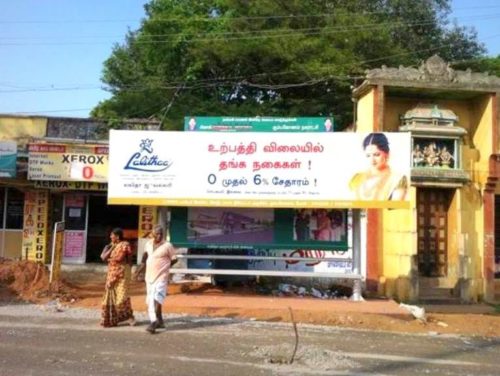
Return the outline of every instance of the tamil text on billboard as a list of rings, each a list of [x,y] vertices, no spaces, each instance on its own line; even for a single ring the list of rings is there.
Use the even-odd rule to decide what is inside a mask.
[[[322,208],[409,208],[408,194],[410,170],[410,133],[322,133],[182,132],[136,131],[111,130],[110,138],[108,203],[115,204],[220,207]]]

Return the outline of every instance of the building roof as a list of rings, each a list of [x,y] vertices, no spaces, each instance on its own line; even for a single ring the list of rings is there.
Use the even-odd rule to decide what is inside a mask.
[[[464,96],[476,95],[482,93],[500,92],[500,78],[486,73],[481,73],[473,72],[469,69],[465,70],[455,70],[438,55],[434,55],[421,64],[419,68],[399,66],[398,68],[393,68],[385,66],[365,71],[366,77],[364,82],[359,86],[353,90],[353,97],[356,98],[363,96],[370,87],[380,85],[392,88],[401,88],[402,90],[417,91],[420,89],[445,91],[458,94]]]

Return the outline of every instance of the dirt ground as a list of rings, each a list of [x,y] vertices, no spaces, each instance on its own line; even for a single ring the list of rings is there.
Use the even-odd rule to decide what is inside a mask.
[[[332,310],[327,301],[310,297],[300,298],[299,306],[296,303],[292,313],[294,322],[365,329],[432,334],[456,334],[500,337],[500,313],[498,307],[489,309],[487,313],[463,313],[478,311],[476,306],[448,308],[448,313],[427,312],[427,322],[419,321],[408,315],[392,315],[369,312],[370,302],[364,303],[365,311]],[[56,284],[49,284],[49,273],[45,267],[28,261],[20,261],[0,260],[0,301],[14,300],[18,299],[42,304],[55,299],[67,306],[82,307],[99,309],[104,289],[104,275],[71,273],[71,278],[63,275],[63,281]],[[277,297],[258,295],[253,288],[245,287],[223,289],[194,281],[169,285],[169,296],[164,305],[164,313],[177,313],[218,317],[233,317],[257,320],[291,322],[291,313],[286,304],[265,308],[264,302],[270,299],[293,299],[286,297]],[[130,291],[133,309],[137,311],[146,311],[145,298],[145,287],[143,282],[133,281]],[[237,297],[245,303],[236,306],[222,307],[216,303],[225,297]],[[184,304],[182,297],[195,297],[196,305]]]

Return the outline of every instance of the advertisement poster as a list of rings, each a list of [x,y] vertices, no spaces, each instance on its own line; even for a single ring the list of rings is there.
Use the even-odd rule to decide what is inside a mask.
[[[187,227],[188,225],[187,240],[192,243],[209,244],[271,244],[274,239],[273,229],[274,227],[274,210],[227,208],[229,209],[207,208],[188,208],[188,216]]]
[[[0,177],[12,178],[16,178],[16,171],[17,149],[17,143],[14,141],[0,141]]]
[[[274,260],[248,260],[248,270],[278,270],[287,271],[310,272],[322,272],[345,273],[351,273],[353,269],[353,263],[352,248],[343,250],[306,250],[302,249],[292,250],[260,250],[256,249],[247,251],[249,256],[275,256],[290,257],[290,259]],[[302,260],[300,259],[315,258],[318,260]]]
[[[298,242],[317,241],[336,242],[340,242],[346,239],[347,233],[347,229],[346,225],[347,221],[347,214],[345,210],[312,209],[298,209],[294,211],[294,240]]]
[[[330,132],[326,133],[172,132],[110,130],[110,146],[108,204],[178,206],[260,208],[403,208],[409,208],[410,156],[410,133],[377,133],[367,134]]]
[[[347,211],[336,209],[277,209],[261,208],[257,209],[247,208],[208,208],[193,207],[189,208],[171,208],[171,241],[178,246],[193,248],[217,248],[266,249],[270,248],[281,249],[336,249],[343,250],[347,249]]]
[[[82,258],[84,256],[85,236],[85,231],[74,231],[66,230],[64,234],[64,258],[67,259],[69,258],[78,259]]]
[[[107,182],[108,164],[108,146],[103,146],[60,144],[31,143],[28,147],[29,152],[28,169],[28,180],[55,181],[70,181],[99,182],[103,183]]]
[[[284,117],[184,117],[184,131],[230,132],[334,132],[334,121],[333,117],[294,117],[290,118]]]

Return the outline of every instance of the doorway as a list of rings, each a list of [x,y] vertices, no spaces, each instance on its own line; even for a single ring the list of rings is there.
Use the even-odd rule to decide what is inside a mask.
[[[104,246],[109,243],[109,236],[112,229],[118,227],[124,229],[124,239],[130,242],[134,256],[136,252],[139,212],[138,206],[126,205],[108,205],[106,195],[91,195],[89,198],[89,214],[87,240],[86,262],[101,262],[100,257],[101,252]]]
[[[418,242],[418,265],[419,275],[425,277],[443,277],[447,276],[448,262],[447,242],[448,236],[448,212],[453,190],[447,189],[435,189],[419,188],[417,191],[417,220]]]

